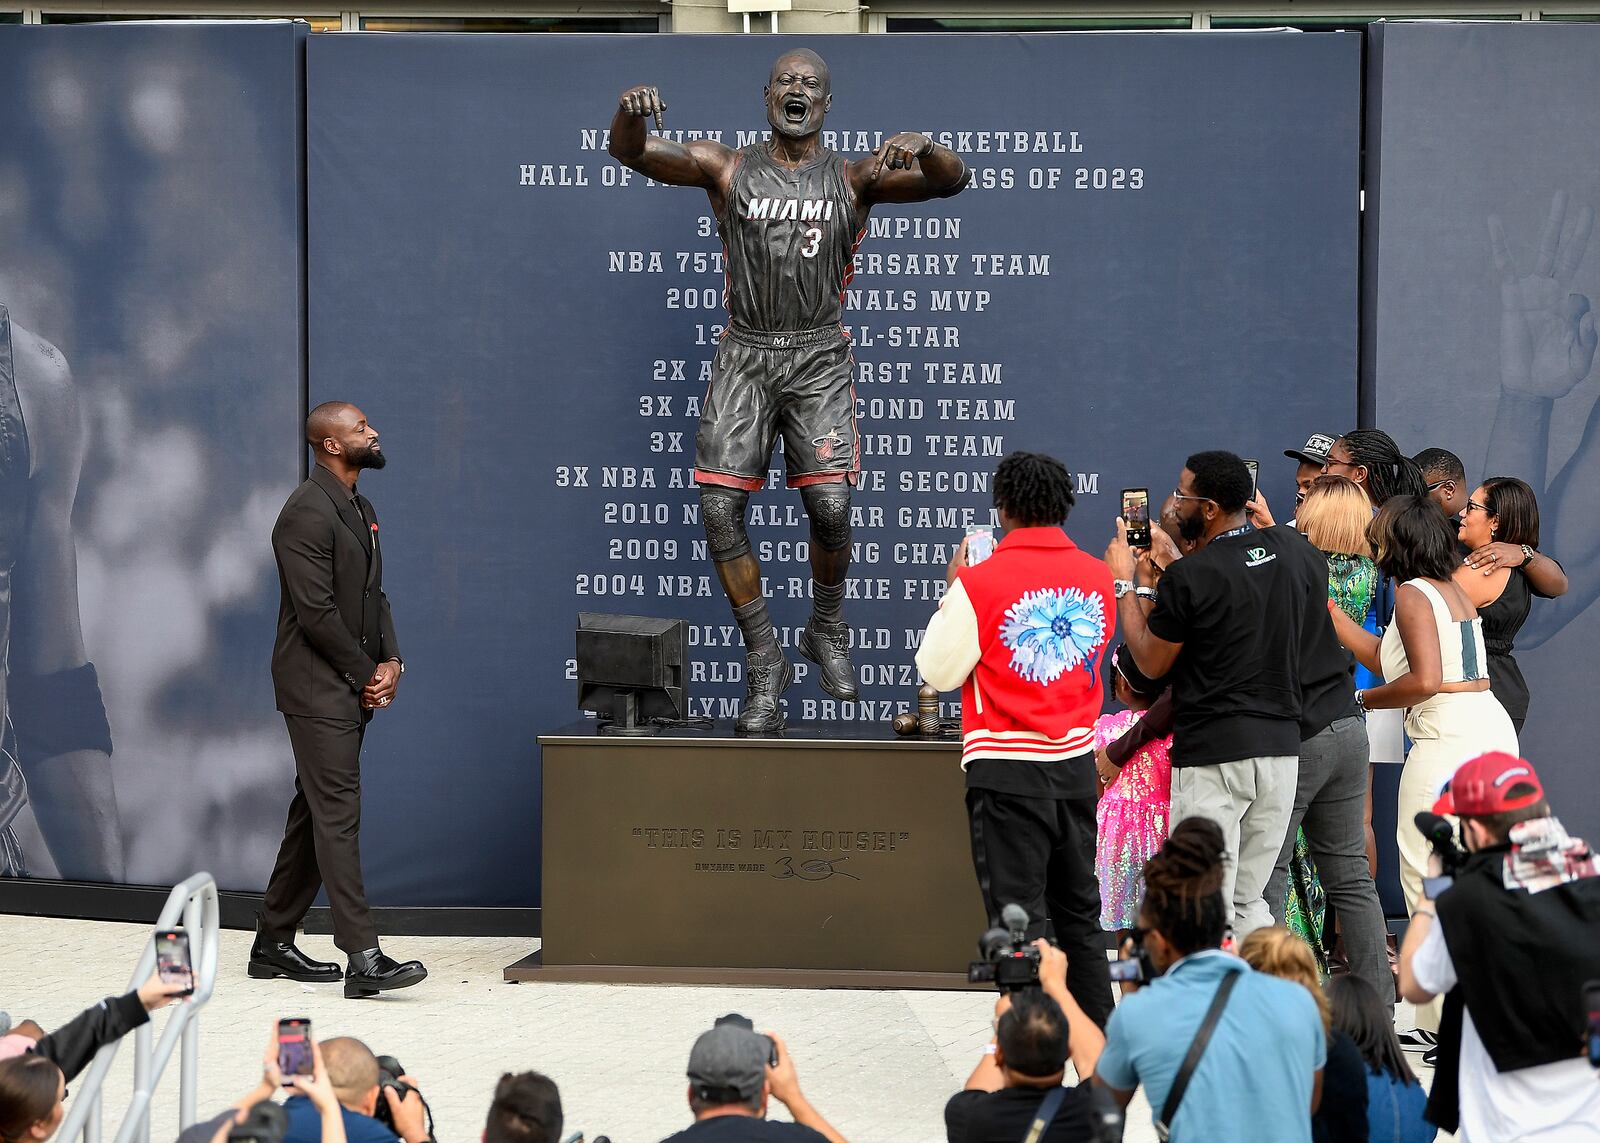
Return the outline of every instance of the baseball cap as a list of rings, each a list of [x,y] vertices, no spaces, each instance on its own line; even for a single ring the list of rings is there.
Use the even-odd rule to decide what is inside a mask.
[[[1537,802],[1545,796],[1542,784],[1530,762],[1505,752],[1489,752],[1472,759],[1459,767],[1445,785],[1433,807],[1433,813],[1463,816],[1486,816],[1522,808]],[[1532,792],[1512,797],[1508,791],[1522,784],[1532,786]]]
[[[686,1075],[706,1099],[716,1102],[732,1103],[751,1099],[760,1091],[773,1045],[769,1037],[756,1033],[750,1020],[738,1014],[730,1014],[716,1021],[716,1025],[697,1039],[691,1052]]]
[[[1337,438],[1327,434],[1313,433],[1308,438],[1305,444],[1299,449],[1284,450],[1284,455],[1289,458],[1316,465],[1322,465],[1326,463],[1331,449]]]

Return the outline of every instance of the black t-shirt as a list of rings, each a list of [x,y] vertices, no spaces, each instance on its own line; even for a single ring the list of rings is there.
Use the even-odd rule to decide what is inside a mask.
[[[1183,645],[1171,674],[1175,711],[1173,766],[1216,764],[1264,756],[1298,756],[1300,744],[1302,646],[1309,608],[1327,610],[1327,558],[1290,528],[1277,526],[1216,538],[1199,551],[1171,564],[1163,575],[1156,604],[1148,619],[1149,630],[1159,638]]]
[[[698,1121],[686,1129],[667,1138],[663,1143],[827,1143],[826,1137],[811,1128],[796,1124],[740,1115],[724,1115]]]
[[[1021,1143],[1049,1088],[1007,1088],[996,1092],[962,1091],[951,1097],[946,1106],[945,1117],[948,1143]],[[1042,1143],[1073,1143],[1095,1139],[1089,1094],[1085,1085],[1070,1087],[1048,1129],[1042,1137]]]
[[[1324,578],[1322,604],[1308,606],[1302,635],[1300,677],[1302,701],[1300,732],[1302,740],[1310,739],[1338,719],[1359,716],[1359,708],[1355,705],[1354,660],[1338,641],[1333,623],[1326,606],[1326,578]],[[1326,564],[1327,556],[1316,549],[1301,537],[1302,541]]]

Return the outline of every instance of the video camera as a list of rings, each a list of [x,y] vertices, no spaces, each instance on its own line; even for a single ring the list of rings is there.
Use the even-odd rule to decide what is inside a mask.
[[[1455,829],[1451,822],[1443,816],[1427,812],[1418,812],[1414,818],[1414,824],[1441,859],[1441,876],[1425,878],[1423,884],[1424,892],[1430,900],[1437,900],[1439,894],[1452,885],[1454,875],[1467,856],[1465,852],[1456,842]]]
[[[1006,928],[992,928],[979,937],[978,946],[982,959],[969,963],[968,978],[970,983],[994,983],[1000,992],[1009,993],[1039,986],[1040,953],[1025,936],[1030,921],[1025,910],[1016,904],[1008,904],[1002,909],[1001,919]]]

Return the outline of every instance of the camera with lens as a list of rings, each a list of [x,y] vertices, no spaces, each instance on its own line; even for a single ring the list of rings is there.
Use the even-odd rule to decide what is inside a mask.
[[[392,1113],[387,1099],[384,1094],[384,1088],[395,1091],[397,1100],[404,1100],[409,1094],[419,1091],[416,1087],[399,1078],[407,1073],[396,1057],[385,1055],[376,1056],[379,1072],[378,1082],[379,1088],[374,1117],[392,1130],[395,1129]],[[431,1108],[428,1112],[431,1128]]]
[[[978,943],[982,959],[969,963],[968,978],[970,983],[994,983],[1000,992],[1008,993],[1039,986],[1040,953],[1025,936],[1029,921],[1026,911],[1016,904],[1007,904],[1002,911],[1003,928],[990,929],[981,936]]]
[[[254,1104],[247,1112],[243,1121],[230,1125],[227,1136],[228,1143],[283,1143],[289,1127],[288,1113],[279,1105],[269,1100]]]
[[[1430,900],[1437,900],[1440,893],[1452,886],[1454,874],[1467,856],[1464,850],[1457,844],[1454,827],[1448,818],[1428,812],[1418,812],[1414,818],[1414,824],[1428,842],[1441,861],[1441,876],[1424,878],[1423,891]]]

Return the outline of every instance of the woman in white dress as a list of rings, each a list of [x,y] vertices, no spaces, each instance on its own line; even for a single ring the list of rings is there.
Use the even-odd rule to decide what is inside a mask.
[[[1430,848],[1414,824],[1415,813],[1430,810],[1439,790],[1461,764],[1489,750],[1518,754],[1517,736],[1508,714],[1491,692],[1481,623],[1474,605],[1453,578],[1458,562],[1455,531],[1438,507],[1425,497],[1397,496],[1387,501],[1374,517],[1368,531],[1380,571],[1398,581],[1394,621],[1379,639],[1330,607],[1339,639],[1362,664],[1387,680],[1381,685],[1356,692],[1364,710],[1404,708],[1406,732],[1410,740],[1399,787],[1397,836],[1403,889],[1409,914],[1419,895]],[[1435,1029],[1438,1013],[1418,1011],[1418,1027]]]

